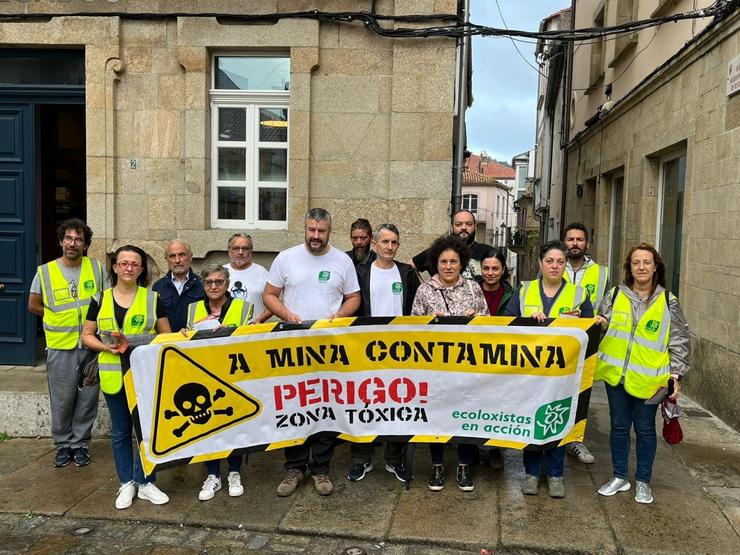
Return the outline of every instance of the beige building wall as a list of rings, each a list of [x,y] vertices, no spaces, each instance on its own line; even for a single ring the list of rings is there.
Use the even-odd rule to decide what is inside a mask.
[[[711,18],[685,20],[649,28],[614,39],[575,43],[571,103],[571,138],[585,127],[584,122],[596,113],[599,106],[605,102],[604,85],[613,82],[612,100],[617,101],[625,96],[657,67],[663,63],[710,22]],[[625,22],[663,16],[705,8],[713,4],[715,0],[574,0],[575,28],[582,28],[617,25]]]
[[[54,17],[48,20],[0,22],[0,47],[84,47],[86,76],[87,190],[88,222],[95,231],[94,256],[126,243],[141,245],[163,271],[165,241],[179,236],[193,247],[197,267],[207,259],[225,260],[226,240],[234,231],[248,231],[254,238],[258,261],[269,262],[276,252],[303,241],[303,214],[309,207],[322,206],[334,215],[334,244],[343,249],[349,248],[349,224],[359,217],[366,217],[375,225],[390,220],[398,225],[402,235],[401,259],[416,253],[447,229],[450,199],[456,50],[454,39],[389,39],[378,36],[360,23],[338,25],[295,19],[280,20],[273,25],[223,24],[213,17],[171,17],[166,19],[136,20],[112,15],[108,17]],[[291,63],[288,216],[287,230],[216,229],[211,226],[211,120],[209,92],[214,52],[260,52],[277,50],[290,53]],[[307,10],[306,1],[271,0],[142,2],[138,1],[101,2],[41,0],[33,3],[18,1],[0,2],[0,13],[147,12],[160,14],[180,12],[269,13]],[[376,2],[378,13],[392,15],[415,13],[456,13],[455,0],[385,1]],[[311,9],[330,11],[369,10],[370,1],[311,1]]]
[[[735,428],[740,428],[740,406],[737,402],[740,379],[740,95],[726,96],[727,64],[740,53],[740,15],[736,12],[682,52],[676,60],[663,69],[611,111],[604,120],[588,129],[570,147],[566,213],[566,220],[582,220],[595,228],[597,235],[608,239],[597,243],[594,253],[595,259],[605,261],[609,257],[612,190],[616,177],[624,175],[623,241],[617,245],[618,261],[622,261],[629,247],[641,241],[656,244],[662,157],[671,152],[685,152],[686,170],[681,245],[680,301],[688,320],[692,338],[692,369],[686,381],[687,392]],[[576,195],[576,184],[584,184],[583,196]]]

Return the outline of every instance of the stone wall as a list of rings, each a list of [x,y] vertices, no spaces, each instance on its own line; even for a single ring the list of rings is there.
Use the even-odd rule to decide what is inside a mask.
[[[608,260],[611,189],[611,175],[624,171],[626,215],[620,261],[629,247],[641,241],[656,243],[660,157],[676,148],[686,150],[686,171],[681,259],[680,300],[687,317],[692,336],[692,369],[686,381],[687,392],[735,428],[740,428],[740,406],[737,402],[737,393],[740,389],[740,94],[726,97],[727,64],[740,52],[740,16],[736,13],[685,50],[680,56],[613,109],[605,120],[591,128],[580,139],[580,165],[577,145],[569,153],[569,175],[565,221],[580,220],[593,223],[600,240],[594,251],[595,259]],[[576,197],[576,183],[586,184],[583,197]]]
[[[95,232],[93,254],[99,256],[124,243],[140,244],[163,269],[165,240],[181,236],[192,245],[197,267],[207,259],[223,257],[232,229],[213,229],[210,222],[211,204],[210,86],[212,53],[219,51],[251,52],[278,49],[291,52],[288,224],[285,230],[248,230],[264,259],[303,240],[303,214],[308,207],[323,206],[334,215],[334,245],[349,248],[349,224],[358,217],[366,217],[374,224],[392,220],[402,232],[401,259],[416,253],[447,229],[451,184],[455,66],[455,41],[451,39],[386,39],[359,24],[338,24],[296,19],[279,20],[272,26],[220,22],[214,17],[127,18],[121,14],[148,13],[275,13],[314,9],[330,11],[369,10],[371,2],[355,1],[244,0],[234,1],[49,1],[33,2],[13,1],[0,3],[0,13],[52,13],[58,17],[36,21],[23,20],[0,23],[0,46],[46,47],[85,46],[86,79],[87,175],[88,221]],[[377,1],[377,12],[390,15],[456,13],[455,0],[420,0],[399,2]],[[60,16],[93,11],[111,13],[111,17]]]

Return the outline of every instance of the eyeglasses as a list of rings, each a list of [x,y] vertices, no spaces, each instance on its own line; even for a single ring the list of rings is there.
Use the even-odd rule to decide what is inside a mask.
[[[64,236],[63,238],[63,242],[70,244],[83,244],[84,242],[84,238],[68,236]]]
[[[122,262],[117,262],[117,266],[122,269],[124,269],[128,268],[134,270],[141,268],[141,264],[140,264],[136,262],[130,262],[120,261]]]
[[[233,252],[251,252],[253,249],[253,247],[232,247],[228,250],[230,250]]]
[[[226,279],[207,279],[203,282],[206,288],[207,287],[211,287],[215,285],[215,286],[220,288],[221,287],[226,283]]]

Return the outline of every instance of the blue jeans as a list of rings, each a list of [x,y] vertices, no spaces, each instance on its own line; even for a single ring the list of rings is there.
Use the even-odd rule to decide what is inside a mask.
[[[138,450],[134,451],[132,444],[133,436],[133,425],[126,398],[124,389],[115,394],[104,394],[111,421],[111,438],[114,461],[119,480],[122,484],[132,481],[141,484],[155,481],[154,474],[145,477],[143,472]]]
[[[242,454],[227,456],[228,472],[239,472],[241,467],[242,459]],[[216,476],[220,476],[220,463],[222,459],[206,461],[207,473],[212,474]],[[244,456],[246,460],[247,455]]]
[[[562,477],[563,473],[566,450],[566,446],[562,446],[542,451],[531,451],[525,450],[523,453],[523,461],[526,474],[539,477],[543,457],[544,458],[548,477]]]
[[[628,462],[630,446],[630,428],[634,427],[636,438],[636,458],[637,464],[635,479],[644,482],[650,482],[657,445],[655,420],[658,405],[647,405],[644,400],[634,397],[625,391],[623,385],[611,386],[605,383],[606,392],[610,408],[610,419],[611,423],[610,440],[611,452],[614,478],[628,479]]]

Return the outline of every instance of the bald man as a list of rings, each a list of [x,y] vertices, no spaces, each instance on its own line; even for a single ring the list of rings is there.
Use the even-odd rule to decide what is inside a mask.
[[[164,305],[171,329],[177,331],[186,328],[188,304],[205,298],[205,293],[200,278],[191,270],[192,253],[187,243],[179,239],[168,242],[165,255],[169,269],[166,275],[155,282],[152,289],[158,293]]]

